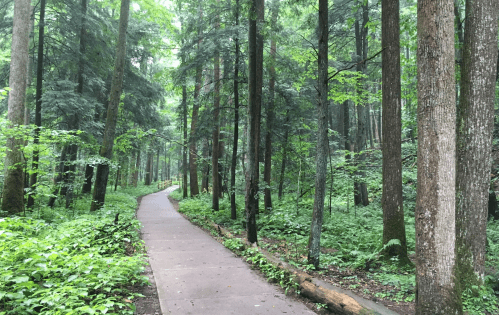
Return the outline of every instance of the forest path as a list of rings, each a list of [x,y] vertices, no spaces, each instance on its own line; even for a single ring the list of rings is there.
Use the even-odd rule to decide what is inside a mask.
[[[146,244],[150,263],[156,283],[163,314],[192,314],[215,315],[236,314],[240,315],[251,314],[315,314],[303,304],[286,296],[273,285],[268,283],[237,256],[202,230],[192,224],[176,211],[166,196],[179,186],[173,186],[163,191],[143,197],[137,214],[143,225],[142,237]]]

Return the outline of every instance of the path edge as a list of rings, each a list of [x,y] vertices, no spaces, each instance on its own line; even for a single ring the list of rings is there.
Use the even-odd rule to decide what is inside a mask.
[[[264,249],[258,246],[259,252],[263,254],[271,264],[279,268],[288,270],[290,273],[295,275],[295,279],[299,285],[301,291],[300,295],[304,296],[314,302],[326,304],[331,311],[338,315],[400,315],[384,306],[358,296],[352,292],[335,286],[312,276],[281,260]],[[236,237],[226,229],[212,221],[205,218],[205,222],[218,233],[219,236],[232,239]],[[186,216],[185,217],[193,224],[199,226],[200,224],[193,222]],[[246,242],[245,247],[255,247]],[[174,200],[178,203],[179,201],[168,196],[170,200]]]

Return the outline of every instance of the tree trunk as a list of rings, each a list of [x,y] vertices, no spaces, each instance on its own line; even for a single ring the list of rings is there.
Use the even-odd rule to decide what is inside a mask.
[[[122,168],[118,167],[116,172],[116,176],[114,186],[114,191],[117,191],[117,187],[119,184],[121,173],[121,169]]]
[[[315,193],[310,235],[308,247],[308,264],[312,264],[317,269],[319,268],[320,250],[320,241],[323,217],[327,168],[327,160],[329,144],[328,141],[328,77],[328,39],[329,35],[328,12],[328,0],[319,0],[319,12],[318,16],[319,24],[318,31],[319,29],[318,58],[318,104],[317,108],[318,114],[318,120],[316,164]]]
[[[214,112],[213,117],[214,123],[212,141],[212,206],[213,210],[218,211],[219,209],[219,165],[218,161],[219,157],[219,146],[220,124],[219,112],[220,100],[220,55],[217,47],[215,54],[214,61],[214,86],[215,84],[214,93]],[[220,27],[218,22],[217,22],[216,28]]]
[[[91,191],[94,166],[90,165],[91,164],[86,164],[85,169],[85,173],[84,184],[82,188],[82,194],[90,193]]]
[[[120,180],[120,185],[122,188],[126,188],[128,186],[129,172],[129,166],[130,164],[128,156],[124,156],[121,160],[121,168],[120,175],[121,173]]]
[[[274,114],[275,100],[275,89],[276,73],[275,68],[276,46],[275,38],[272,38],[270,52],[271,60],[270,71],[269,94],[269,101],[267,109],[266,131],[265,142],[265,153],[264,176],[264,181],[266,186],[264,190],[264,210],[272,210],[271,190],[270,188],[271,182],[272,150],[272,127],[274,123],[274,119],[275,113]],[[275,28],[279,11],[279,1],[273,1],[273,9],[271,21],[272,21],[272,27]]]
[[[239,133],[239,73],[240,51],[239,37],[237,35],[235,38],[235,52],[234,75],[234,127],[233,144],[233,148],[231,164],[231,185],[230,192],[231,214],[231,219],[235,220],[237,217],[235,191],[235,177],[237,165],[237,156]],[[240,9],[239,0],[236,0],[235,17],[236,22],[236,26],[239,26],[239,13]]]
[[[182,113],[183,121],[183,135],[182,158],[182,174],[183,178],[182,185],[183,198],[188,198],[188,166],[187,157],[188,151],[187,124],[187,89],[185,80],[183,80],[182,85],[182,105],[183,115]],[[182,64],[185,64],[185,56],[186,55],[182,54]]]
[[[461,71],[461,88],[460,99],[457,116],[457,137],[456,216],[456,239],[457,275],[460,280],[462,290],[469,289],[473,286],[481,284],[485,274],[485,258],[488,203],[492,149],[492,140],[494,127],[495,79],[495,73],[489,70],[497,68],[497,45],[499,2],[495,0],[467,0],[466,5],[466,26],[464,35],[463,60]]]
[[[60,188],[59,189],[59,184],[63,177],[65,165],[66,157],[67,146],[63,146],[61,153],[59,165],[58,173],[54,180],[54,184],[55,188],[53,191],[48,203],[48,206],[52,208],[54,205],[58,195]]]
[[[364,83],[365,85],[364,79],[360,77],[357,90],[358,96],[361,100],[356,106],[357,110],[357,131],[355,148],[356,156],[356,162],[358,169],[356,178],[361,178],[360,182],[356,179],[354,183],[354,195],[355,205],[361,204],[366,207],[369,203],[367,192],[367,186],[365,182],[365,173],[364,169],[365,157],[365,153],[363,153],[366,147],[366,114],[367,100],[364,94],[366,93]],[[359,27],[359,21],[356,21],[355,25],[356,39],[356,48],[357,54],[361,60],[367,59],[368,44],[367,35],[367,24],[369,20],[367,4],[362,4],[362,25]],[[367,75],[367,66],[366,61],[357,65],[357,71]]]
[[[139,149],[138,148],[136,159],[135,166],[132,177],[133,175],[132,185],[135,187],[137,187],[139,180],[139,173],[141,162],[141,153]]]
[[[23,125],[24,121],[27,68],[29,58],[28,54],[29,38],[30,13],[31,9],[29,0],[15,0],[14,5],[13,28],[11,48],[11,55],[9,85],[10,89],[8,99],[8,110],[7,117],[13,128]],[[24,211],[24,174],[23,169],[24,161],[23,152],[19,149],[24,146],[23,138],[15,136],[6,140],[5,175],[3,190],[2,209],[10,214],[16,214]]]
[[[209,172],[210,168],[208,163],[204,162],[203,172],[201,188],[202,188],[202,192],[208,193],[209,191]],[[203,147],[203,156],[205,161],[207,161],[210,153],[209,150],[209,141],[205,139]]]
[[[78,148],[78,145],[74,144],[69,144],[69,150],[68,154],[69,156],[69,160],[68,171],[65,177],[64,176],[66,190],[65,194],[66,200],[66,209],[70,207],[72,201],[74,189],[74,182],[76,170],[76,164]]]
[[[248,96],[248,172],[246,178],[246,193],[245,197],[247,237],[249,243],[257,243],[256,214],[258,211],[258,193],[259,171],[259,151],[260,129],[260,122],[262,93],[263,41],[260,28],[263,22],[264,12],[264,0],[253,0],[250,2],[249,21],[249,72],[248,87],[249,89]],[[260,27],[256,26],[260,23]]]
[[[366,121],[368,134],[368,138],[370,146],[370,148],[374,148],[373,134],[373,130],[371,122],[371,106],[370,104],[366,104],[367,108],[366,109]]]
[[[159,161],[160,153],[160,147],[158,146],[156,158],[156,166],[154,170],[155,170],[154,175],[154,182],[157,182],[159,177],[159,169],[160,165]]]
[[[85,39],[86,33],[86,28],[85,24],[86,20],[87,0],[82,0],[81,14],[82,14],[80,33],[80,38],[79,57],[77,79],[77,87],[76,92],[83,98],[84,70],[84,56],[86,48],[86,43]],[[74,189],[74,183],[76,167],[76,163],[78,148],[77,144],[73,143],[71,145],[69,157],[70,161],[70,171],[65,178],[66,180],[67,191],[66,196],[66,208],[69,208],[72,201]],[[76,132],[79,128],[79,118],[76,113],[69,117],[68,124],[69,130],[73,130],[73,135],[76,136]]]
[[[224,135],[223,133],[219,133],[219,140],[218,161],[218,190],[219,198],[223,198],[224,186],[224,182],[225,174],[222,163],[219,161],[223,161],[223,157],[225,153],[225,146]],[[221,129],[225,128],[222,124]]]
[[[286,113],[286,122],[284,127],[285,129],[284,137],[282,147],[282,158],[280,174],[280,178],[278,192],[278,199],[281,200],[283,193],[284,178],[287,156],[288,147],[289,127],[290,118],[289,109],[288,109]]]
[[[152,173],[151,173],[153,157],[152,148],[149,148],[147,154],[146,166],[145,173],[145,179],[144,184],[148,186],[149,184],[150,186],[152,182],[151,177],[152,179]]]
[[[415,214],[416,225],[416,315],[437,314],[462,314],[462,308],[457,290],[455,272],[455,204],[456,196],[455,181],[456,145],[455,141],[456,113],[455,90],[453,0],[418,0],[418,41],[417,58],[418,76],[418,127],[417,194]]]
[[[30,176],[30,188],[31,192],[28,197],[27,207],[30,208],[34,206],[34,197],[37,181],[39,158],[39,152],[36,147],[39,143],[40,130],[41,124],[41,102],[43,83],[43,70],[44,32],[45,10],[46,2],[45,0],[41,0],[40,5],[40,14],[38,27],[39,27],[38,49],[37,60],[37,80],[35,102],[35,125],[36,125],[33,142],[35,149],[33,152],[32,163],[32,172]]]
[[[409,263],[407,249],[403,206],[402,183],[401,136],[401,91],[400,72],[399,0],[382,0],[382,45],[385,49],[382,54],[382,94],[383,98],[382,103],[384,136],[382,148],[383,182],[382,204],[383,210],[383,246],[391,240],[400,240],[400,245],[390,246],[384,253],[386,258],[398,256],[400,262],[404,264]]]
[[[342,106],[343,116],[344,136],[344,140],[345,160],[346,165],[350,162],[351,158],[350,151],[351,153],[350,133],[349,135],[350,127],[350,113],[348,100],[347,100],[343,102]]]
[[[189,156],[190,178],[190,195],[195,196],[199,194],[198,178],[197,173],[197,137],[196,133],[199,113],[199,98],[201,89],[202,71],[202,66],[200,63],[196,68],[195,88],[192,115],[191,121],[190,142]],[[201,38],[201,32],[199,28],[198,33],[198,43],[197,48],[199,53],[200,48]],[[202,13],[200,11],[200,21],[202,17]]]
[[[129,10],[130,0],[122,0],[121,7],[119,29],[119,33],[113,79],[110,94],[110,99],[107,113],[105,129],[103,137],[103,142],[100,151],[100,155],[109,161],[107,161],[98,165],[91,206],[90,210],[94,211],[102,207],[104,203],[109,172],[109,162],[113,154],[113,149],[117,119],[118,107],[121,97],[124,72],[124,67],[126,55],[126,31],[128,26]]]

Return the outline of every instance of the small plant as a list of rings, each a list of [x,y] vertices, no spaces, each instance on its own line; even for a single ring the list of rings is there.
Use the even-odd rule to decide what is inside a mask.
[[[243,250],[244,249],[244,245],[242,241],[240,239],[236,238],[231,238],[233,239],[226,239],[224,242],[224,246],[231,250],[232,251],[239,252]]]
[[[328,309],[327,304],[321,303],[317,303],[315,304],[317,309],[318,310],[323,309],[327,309],[327,307]]]
[[[497,314],[499,311],[499,300],[493,289],[487,286],[471,286],[473,287],[464,291],[462,295],[463,304],[463,308],[468,314],[472,315],[476,315],[483,314],[487,312],[491,314]]]

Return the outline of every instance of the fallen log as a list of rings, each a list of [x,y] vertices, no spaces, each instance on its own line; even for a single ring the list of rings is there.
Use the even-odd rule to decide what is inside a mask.
[[[349,295],[314,284],[311,276],[301,271],[286,263],[281,261],[270,253],[263,249],[259,248],[260,253],[264,255],[269,262],[280,268],[288,270],[295,275],[295,280],[299,286],[300,294],[308,298],[314,302],[327,305],[328,309],[334,314],[341,315],[366,315],[389,314],[393,314],[392,312],[386,309],[386,313],[383,311],[377,311],[368,306],[367,307],[362,305]],[[229,238],[234,238],[234,236],[225,228],[211,221],[207,220],[207,223],[217,231],[219,235]],[[245,247],[247,248],[253,245],[246,242]]]
[[[369,310],[368,310],[363,307],[356,301],[352,298],[344,294],[329,290],[316,285],[311,282],[307,281],[301,282],[299,287],[300,291],[300,294],[310,299],[314,302],[319,303],[326,304],[329,310],[333,312],[333,314],[351,315],[368,314]]]

